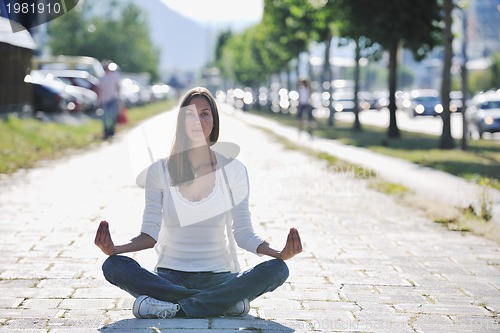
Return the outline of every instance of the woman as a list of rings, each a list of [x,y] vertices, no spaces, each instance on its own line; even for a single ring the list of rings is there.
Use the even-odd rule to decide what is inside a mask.
[[[299,132],[303,130],[304,124],[304,119],[303,119],[305,112],[307,116],[307,132],[311,133],[312,126],[314,119],[312,112],[312,108],[310,102],[312,91],[311,86],[309,80],[303,78],[299,80],[298,90],[299,98],[299,104],[298,109],[297,116],[299,123]]]
[[[245,166],[237,160],[226,158],[212,149],[212,145],[217,142],[219,134],[219,114],[215,100],[207,89],[199,87],[187,92],[181,102],[175,137],[170,158],[155,163],[149,168],[146,183],[146,201],[140,234],[128,243],[114,246],[106,220],[101,222],[96,234],[95,243],[108,257],[102,266],[105,279],[136,297],[133,307],[133,314],[138,318],[195,317],[205,317],[221,315],[232,316],[245,315],[249,310],[249,302],[266,292],[272,291],[284,283],[288,276],[288,269],[284,261],[303,251],[298,231],[290,228],[285,247],[280,251],[276,250],[253,232],[248,207],[248,180]],[[229,225],[238,246],[259,255],[265,255],[275,258],[239,274],[231,234],[227,241],[225,231]],[[144,269],[135,260],[119,254],[156,247],[158,254],[158,261],[154,272]]]
[[[117,70],[117,65],[109,60],[104,60],[102,63],[105,73],[99,80],[98,89],[98,103],[102,109],[103,137],[105,140],[114,135],[115,131],[120,102],[119,98],[120,94],[120,76]]]

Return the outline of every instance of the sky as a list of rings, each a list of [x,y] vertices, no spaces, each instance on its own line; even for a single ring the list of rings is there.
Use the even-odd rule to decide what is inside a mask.
[[[160,0],[171,8],[186,17],[194,20],[202,24],[229,25],[236,28],[259,22],[262,17],[263,9],[263,0],[174,0]]]

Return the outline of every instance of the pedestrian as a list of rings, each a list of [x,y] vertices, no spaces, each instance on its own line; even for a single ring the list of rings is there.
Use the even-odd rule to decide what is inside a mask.
[[[103,138],[107,139],[113,136],[115,132],[116,125],[120,103],[119,97],[120,91],[120,76],[118,72],[116,63],[109,60],[104,60],[102,63],[105,73],[99,80],[98,89],[98,103],[102,111],[101,117],[103,125]]]
[[[312,129],[314,121],[312,110],[311,102],[310,102],[312,91],[311,86],[309,80],[304,78],[300,78],[298,86],[299,102],[297,115],[298,121],[299,132],[303,131],[304,125],[304,116],[308,117],[307,118],[307,131],[311,134]]]
[[[108,222],[101,221],[96,234],[95,243],[108,257],[102,266],[105,279],[136,297],[132,310],[135,317],[144,318],[235,316],[246,315],[249,310],[249,302],[263,294],[274,290],[283,284],[288,277],[288,268],[284,261],[290,259],[302,251],[301,239],[296,228],[290,228],[284,248],[280,251],[276,250],[254,232],[249,212],[248,179],[246,168],[239,160],[227,157],[217,152],[213,148],[219,137],[219,113],[215,99],[206,88],[198,87],[187,91],[180,104],[175,136],[170,156],[153,163],[148,169],[145,187],[145,206],[140,234],[128,243],[116,246],[111,239]],[[255,254],[273,257],[244,272],[240,272],[236,255],[236,245]],[[146,249],[156,247],[158,259],[154,272],[140,266],[134,259],[120,254]]]

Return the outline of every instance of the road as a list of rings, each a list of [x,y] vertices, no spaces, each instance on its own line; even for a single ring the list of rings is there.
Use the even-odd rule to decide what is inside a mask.
[[[408,113],[397,110],[397,122],[399,129],[408,131],[424,133],[439,136],[442,132],[442,121],[440,117],[422,116],[413,118],[408,116]],[[369,110],[360,112],[360,120],[362,124],[366,124],[383,127],[388,127],[389,123],[389,109],[383,109],[379,111],[375,110]],[[461,139],[463,130],[462,119],[462,115],[458,113],[453,113],[451,116],[451,128],[452,136],[456,139]],[[336,119],[352,122],[354,119],[354,114],[349,112],[342,112],[335,115]],[[484,139],[500,141],[500,133],[484,133]]]

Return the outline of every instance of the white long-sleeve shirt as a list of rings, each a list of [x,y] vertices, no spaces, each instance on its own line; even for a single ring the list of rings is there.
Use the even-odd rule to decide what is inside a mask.
[[[158,261],[156,267],[160,267],[189,272],[202,272],[206,271],[217,272],[230,271],[234,269],[231,265],[232,260],[226,235],[226,219],[232,219],[232,232],[239,247],[256,254],[257,247],[265,241],[253,231],[248,204],[248,178],[245,166],[239,160],[232,160],[224,167],[227,177],[227,185],[221,168],[217,168],[215,185],[212,193],[200,201],[191,202],[183,197],[177,186],[171,186],[165,160],[158,160],[148,170],[145,188],[146,201],[141,232],[149,235],[157,241],[156,249],[158,254]],[[216,154],[219,165],[223,164],[218,161],[224,157]],[[232,207],[230,191],[233,197],[235,206]]]
[[[119,98],[120,84],[120,75],[115,71],[108,71],[104,76],[100,78],[98,86],[98,94],[99,102],[103,104],[108,102],[114,99]]]

